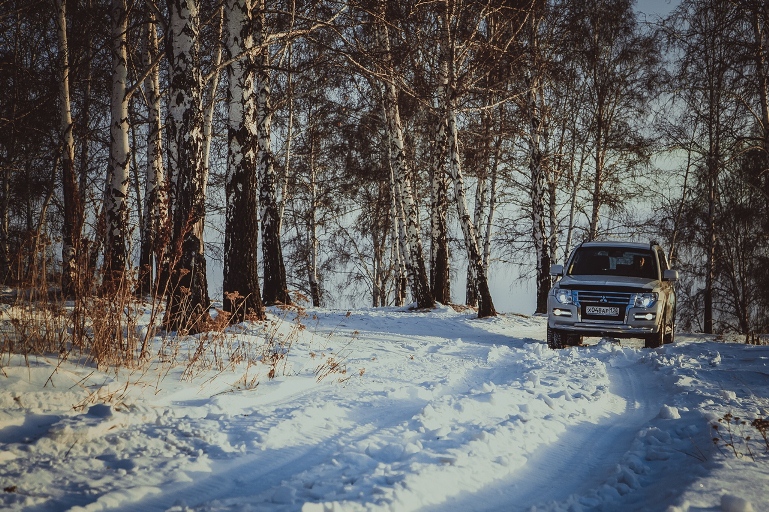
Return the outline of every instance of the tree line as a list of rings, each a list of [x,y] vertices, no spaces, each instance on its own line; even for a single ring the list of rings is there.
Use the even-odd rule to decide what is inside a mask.
[[[301,300],[316,306],[347,300],[378,306],[413,302],[418,309],[460,301],[476,307],[481,318],[496,314],[489,284],[496,267],[513,266],[536,283],[536,312],[544,312],[551,283],[548,268],[584,240],[602,239],[658,240],[669,247],[669,258],[680,272],[678,327],[706,332],[766,332],[769,327],[769,8],[763,0],[681,0],[665,18],[638,15],[631,0],[312,0],[6,0],[0,8],[0,278],[8,285],[28,284],[35,279],[56,279],[64,296],[113,293],[128,286],[134,294],[166,299],[165,328],[188,332],[203,329],[210,305],[207,262],[217,257],[223,266],[222,302],[232,322],[264,318],[264,306]],[[451,297],[451,282],[466,274],[464,298]]]

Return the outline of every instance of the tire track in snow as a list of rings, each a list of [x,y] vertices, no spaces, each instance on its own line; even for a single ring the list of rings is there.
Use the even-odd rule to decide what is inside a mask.
[[[151,498],[125,506],[122,510],[139,512],[156,511],[164,511],[181,503],[185,507],[199,507],[216,500],[229,499],[256,495],[273,490],[277,491],[282,481],[288,479],[296,473],[298,468],[303,468],[308,465],[313,466],[325,462],[333,451],[331,447],[325,449],[322,445],[306,444],[272,451],[270,458],[265,456],[263,451],[236,459],[230,463],[216,465],[211,473],[191,475],[195,482],[180,485],[177,490],[170,492],[164,491],[164,495]],[[358,428],[346,434],[355,437],[363,437],[369,433],[366,428]]]
[[[539,450],[520,470],[472,495],[466,495],[450,499],[439,508],[443,511],[451,510],[500,511],[530,511],[565,510],[570,502],[578,502],[580,498],[600,490],[616,472],[616,468],[646,423],[657,416],[665,398],[661,385],[655,378],[655,371],[646,365],[638,363],[615,369],[607,362],[607,372],[610,378],[610,398],[603,404],[605,416],[598,423],[584,422],[572,427],[554,443]],[[591,510],[588,501],[579,510]]]
[[[164,511],[180,505],[186,509],[220,509],[244,500],[253,508],[271,510],[297,510],[301,505],[291,504],[293,492],[282,483],[295,481],[297,475],[309,469],[334,466],[334,460],[344,451],[342,447],[355,444],[363,440],[379,438],[383,432],[401,432],[403,424],[421,412],[428,400],[415,398],[390,410],[386,416],[381,413],[382,403],[370,410],[369,397],[345,394],[341,397],[332,386],[328,394],[318,402],[334,405],[346,404],[344,410],[355,419],[355,423],[342,426],[334,433],[316,425],[301,427],[301,444],[273,448],[268,441],[266,449],[224,461],[213,461],[211,473],[192,473],[188,475],[195,482],[180,482],[170,491],[164,491],[162,495],[150,497],[123,507],[127,511]],[[291,411],[302,415],[311,407],[308,403],[318,398],[317,394],[306,390],[293,394],[293,406],[276,414],[276,410],[259,410],[261,426],[256,427],[250,417],[231,418],[226,430],[233,434],[247,431],[263,434],[267,432],[292,430],[295,426]],[[445,358],[450,367],[445,369],[446,378],[441,380],[439,395],[467,392],[467,362],[457,363],[451,354],[430,353],[428,342],[411,339],[413,345],[424,357]],[[414,384],[412,394],[416,395],[419,384]]]

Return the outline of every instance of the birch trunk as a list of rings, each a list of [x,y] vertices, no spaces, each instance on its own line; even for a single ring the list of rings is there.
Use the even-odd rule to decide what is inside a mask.
[[[450,286],[450,269],[448,235],[448,188],[446,168],[447,141],[446,102],[449,77],[445,61],[441,68],[441,79],[437,89],[437,115],[432,171],[431,189],[432,193],[431,216],[431,249],[430,272],[430,284],[434,299],[439,303],[446,304],[451,303]]]
[[[206,260],[204,255],[203,232],[205,216],[205,206],[203,118],[201,96],[202,84],[200,72],[199,43],[199,14],[197,0],[168,0],[169,22],[168,52],[170,81],[168,115],[169,145],[173,150],[169,155],[169,167],[176,180],[173,217],[173,248],[165,324],[168,330],[187,332],[198,332],[208,315],[209,301],[207,290]]]
[[[74,161],[74,143],[69,86],[69,53],[67,33],[66,4],[64,0],[55,0],[60,73],[59,94],[60,133],[62,148],[61,163],[62,167],[63,203],[62,255],[62,294],[67,297],[74,297],[78,292],[78,260],[81,247],[81,235],[83,220],[83,207],[78,189],[78,181],[75,174]]]
[[[604,147],[603,104],[599,96],[599,104],[595,121],[596,125],[595,152],[594,156],[595,162],[595,173],[593,179],[592,204],[590,222],[589,227],[588,240],[595,240],[598,235],[598,226],[602,204],[601,198],[603,190],[605,151]]]
[[[257,148],[257,135],[255,127],[256,107],[253,87],[255,71],[254,58],[248,54],[228,66],[228,169],[226,183],[226,214],[223,288],[224,298],[224,309],[231,314],[230,321],[234,323],[242,322],[247,316],[264,319],[265,315],[261,297],[258,275],[258,237],[256,156]],[[232,59],[244,52],[253,49],[253,35],[252,0],[227,0],[226,9],[228,59]]]
[[[447,67],[449,79],[446,94],[447,98],[445,102],[447,109],[446,113],[448,129],[449,168],[451,179],[454,185],[454,197],[458,214],[458,220],[462,229],[468,258],[468,265],[472,270],[477,289],[479,302],[478,307],[478,316],[482,318],[496,315],[488,283],[475,225],[468,209],[464,187],[459,148],[457,120],[456,116],[455,93],[456,82],[454,54],[450,26],[454,14],[453,9],[457,6],[447,1],[443,3],[443,17],[440,32],[442,50],[441,58]]]
[[[460,157],[458,143],[458,133],[455,114],[453,106],[450,104],[448,116],[449,136],[449,167],[454,186],[454,196],[457,207],[459,222],[463,232],[469,263],[473,268],[477,285],[479,302],[478,311],[478,316],[482,318],[496,315],[483,264],[482,256],[479,249],[475,226],[468,211],[460,163]]]
[[[11,195],[12,163],[17,151],[18,130],[15,122],[10,122],[8,126],[9,133],[7,150],[0,153],[0,280],[4,285],[11,276],[10,231],[10,211]],[[20,96],[20,91],[23,87],[21,79],[21,71],[16,67],[12,73],[12,89],[9,93],[10,120],[15,120],[17,116],[17,110],[21,107]],[[8,56],[14,61],[18,61],[21,44],[19,40],[22,31],[21,26],[21,21],[17,16],[14,29],[13,56]]]
[[[0,283],[5,284],[10,277],[11,269],[10,258],[9,229],[10,183],[11,179],[10,166],[4,164],[2,158],[0,158],[0,196]],[[15,145],[15,126],[11,122],[11,142],[10,147],[13,149]],[[12,115],[11,119],[15,119],[15,111]],[[15,110],[15,104],[11,108]]]
[[[220,78],[220,73],[218,70],[222,60],[223,46],[221,43],[217,45],[217,50],[212,63],[213,68],[217,70],[212,79],[210,88],[208,88],[208,100],[205,104],[203,118],[203,169],[204,173],[202,181],[203,185],[203,194],[206,195],[206,190],[210,168],[210,151],[213,132],[213,122],[217,101],[217,96]],[[223,5],[218,8],[219,23],[217,41],[222,41],[224,28],[224,7]]]
[[[321,307],[322,294],[318,278],[318,247],[319,249],[318,230],[316,215],[317,200],[314,144],[311,144],[310,153],[310,178],[309,182],[310,204],[308,234],[308,265],[307,272],[312,302],[314,307]]]
[[[529,166],[531,183],[530,188],[530,203],[533,241],[536,260],[536,308],[535,313],[547,313],[547,299],[551,285],[551,279],[549,273],[550,263],[550,252],[547,242],[548,238],[545,215],[545,204],[546,184],[544,166],[547,143],[542,110],[538,103],[541,96],[538,80],[532,78],[529,85],[528,100],[529,132]]]
[[[372,275],[373,279],[372,286],[372,307],[380,307],[380,301],[382,286],[381,274],[382,248],[378,244],[379,241],[376,232],[372,230],[371,234],[372,238],[373,248]]]
[[[405,234],[403,228],[404,224],[400,208],[398,202],[398,194],[396,191],[396,184],[392,170],[390,167],[390,191],[391,203],[390,208],[391,212],[392,234],[392,245],[391,258],[394,263],[396,273],[395,277],[394,300],[394,305],[399,307],[404,305],[408,278],[404,260],[405,250]],[[389,153],[389,138],[388,140],[388,155]]]
[[[107,238],[105,260],[105,272],[103,286],[105,292],[112,292],[124,276],[126,264],[126,250],[127,202],[130,166],[130,154],[127,87],[127,7],[126,0],[112,0],[111,10],[112,28],[112,89],[111,96],[110,149],[107,184],[107,192],[105,196],[105,211],[107,227]]]
[[[407,258],[405,262],[414,300],[418,309],[435,307],[435,302],[429,286],[419,225],[419,210],[413,195],[406,161],[403,133],[397,100],[397,90],[392,80],[394,76],[394,67],[390,50],[389,33],[386,25],[380,22],[376,28],[379,44],[384,56],[386,73],[390,79],[385,82],[384,105],[386,116],[390,153],[390,162],[396,196],[396,205],[402,205],[406,222],[405,231],[407,246]],[[384,5],[380,2],[380,14],[384,15]]]
[[[706,254],[705,287],[703,295],[704,307],[704,333],[712,335],[714,327],[714,287],[717,273],[716,266],[717,262],[716,247],[718,241],[716,221],[718,197],[717,192],[719,165],[720,158],[718,157],[720,148],[717,143],[710,142],[713,153],[708,160],[707,170],[708,174],[707,179],[708,208],[706,222],[706,243],[705,250]]]
[[[482,224],[483,214],[486,208],[487,194],[486,169],[482,164],[478,170],[474,203],[473,223],[475,231],[478,237],[478,241],[479,251],[483,244],[481,233],[483,233]],[[474,307],[478,305],[477,274],[477,269],[472,265],[468,265],[466,285],[466,304]]]
[[[261,212],[262,246],[264,274],[263,297],[265,305],[282,304],[291,304],[291,299],[287,289],[287,283],[281,243],[279,209],[277,198],[277,178],[275,170],[270,138],[272,109],[270,99],[270,76],[268,51],[259,52],[256,63],[257,117],[258,149],[257,160],[258,177],[260,186],[259,201]],[[265,40],[265,0],[257,0],[258,10],[256,15],[254,33],[256,46],[261,46]]]
[[[488,214],[486,219],[485,232],[483,243],[483,252],[482,257],[485,274],[488,276],[490,266],[491,252],[491,242],[493,234],[493,223],[496,210],[498,174],[500,158],[501,144],[501,139],[498,138],[495,146],[494,153],[492,157],[490,172],[490,188]]]
[[[164,257],[170,238],[170,232],[167,227],[168,207],[167,187],[163,159],[161,105],[161,94],[159,82],[159,68],[155,67],[145,80],[144,85],[148,116],[147,153],[147,167],[145,185],[144,211],[140,252],[138,294],[145,295],[152,291],[153,275],[159,276],[168,265]],[[148,13],[142,61],[144,67],[149,67],[158,53],[158,42],[156,22],[152,13]],[[161,280],[157,289],[162,292],[165,283]]]
[[[570,184],[571,184],[568,221],[564,252],[564,266],[566,263],[565,259],[569,257],[572,249],[578,205],[577,203],[578,193],[583,180],[585,163],[588,155],[586,153],[580,156],[576,174],[574,176],[573,162],[570,162],[569,167]],[[571,152],[575,151],[578,143],[575,137],[572,143],[572,147]]]
[[[84,80],[82,96],[83,102],[81,109],[81,118],[80,123],[82,127],[86,132],[90,131],[91,126],[92,106],[94,102],[92,97],[92,93],[94,77],[94,51],[96,34],[92,31],[87,35],[85,54],[82,63],[84,70]],[[87,200],[88,188],[89,167],[91,163],[90,146],[89,141],[85,136],[80,145],[79,163],[78,166],[79,191],[81,204],[85,205]],[[93,0],[84,0],[82,9],[87,12],[93,8]],[[89,272],[93,270],[89,268]]]
[[[411,265],[409,245],[407,235],[407,226],[406,215],[403,206],[402,193],[402,189],[399,185],[394,173],[391,173],[391,182],[392,192],[394,199],[395,216],[394,221],[397,225],[397,234],[398,238],[396,248],[399,267],[399,286],[400,306],[404,305],[408,291]]]
[[[478,243],[479,249],[486,246],[482,233],[485,233],[483,222],[484,213],[486,209],[488,189],[487,176],[487,165],[489,164],[490,146],[490,124],[491,120],[487,108],[482,115],[483,121],[484,136],[483,141],[483,158],[481,165],[478,166],[473,219],[474,226],[478,237]],[[478,305],[477,270],[473,265],[468,265],[466,285],[466,304],[474,307]],[[483,264],[483,273],[488,276],[486,262],[482,252],[481,257]],[[491,99],[489,97],[486,102],[488,107]]]
[[[372,307],[386,306],[386,292],[385,288],[386,278],[386,270],[384,262],[385,245],[384,240],[387,236],[386,229],[382,230],[382,226],[377,215],[370,218],[371,223],[370,234],[371,232],[373,251],[373,268],[372,275],[373,279],[372,286]],[[382,204],[381,200],[383,195],[383,186],[380,182],[377,204]]]

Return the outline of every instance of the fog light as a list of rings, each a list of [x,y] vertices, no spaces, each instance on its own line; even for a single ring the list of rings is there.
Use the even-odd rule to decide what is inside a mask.
[[[645,320],[649,321],[653,320],[655,316],[654,313],[636,313],[633,317],[637,320]]]
[[[556,316],[572,316],[572,315],[571,311],[557,308],[553,310],[553,314]]]

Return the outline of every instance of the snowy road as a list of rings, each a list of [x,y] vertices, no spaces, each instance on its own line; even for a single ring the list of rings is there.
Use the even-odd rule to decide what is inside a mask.
[[[390,308],[343,311],[314,311],[300,330],[293,321],[275,320],[274,324],[292,344],[289,356],[276,379],[266,379],[266,367],[249,365],[233,372],[199,371],[182,380],[186,365],[107,373],[85,366],[44,360],[5,362],[0,377],[0,508],[15,511],[244,511],[309,512],[406,511],[451,512],[657,510],[672,512],[769,510],[769,458],[757,436],[732,450],[713,444],[711,425],[729,413],[749,419],[769,416],[769,347],[705,342],[700,338],[682,336],[678,345],[647,351],[636,344],[591,340],[592,346],[553,351],[544,344],[544,319],[509,314],[485,321],[447,308],[424,314]],[[340,364],[319,383],[316,376],[331,360]],[[240,342],[259,339],[257,327],[240,334]]]
[[[633,441],[649,420],[656,416],[665,400],[664,391],[659,384],[655,384],[653,373],[649,368],[637,366],[609,370],[609,395],[603,403],[605,416],[595,422],[585,422],[574,425],[554,442],[529,458],[524,466],[503,481],[491,485],[481,493],[461,499],[450,501],[452,510],[494,511],[543,510],[596,492],[613,476],[618,464],[630,449]],[[435,512],[447,509],[446,505],[434,508]]]

